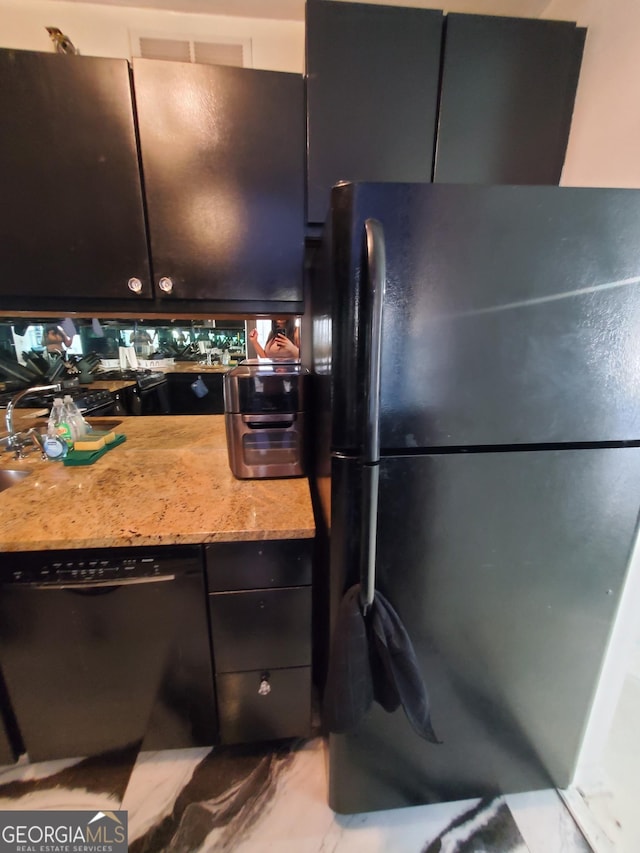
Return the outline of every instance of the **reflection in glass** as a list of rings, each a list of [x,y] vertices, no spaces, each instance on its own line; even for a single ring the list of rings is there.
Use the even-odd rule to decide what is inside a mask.
[[[300,318],[285,317],[268,320],[257,320],[255,328],[249,330],[248,335],[250,346],[254,351],[256,357],[274,360],[297,360],[300,356]]]

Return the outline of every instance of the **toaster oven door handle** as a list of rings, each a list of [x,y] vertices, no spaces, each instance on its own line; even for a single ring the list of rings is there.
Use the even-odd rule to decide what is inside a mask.
[[[288,427],[292,426],[296,419],[296,413],[275,413],[273,414],[246,414],[242,415],[242,421],[250,427],[263,427],[276,426]]]

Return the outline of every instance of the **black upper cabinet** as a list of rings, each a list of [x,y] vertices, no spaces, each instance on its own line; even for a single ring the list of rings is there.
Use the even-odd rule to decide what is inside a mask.
[[[306,8],[307,127],[307,218],[309,222],[322,222],[326,217],[332,185],[340,180],[402,181],[431,181],[439,76],[443,14],[439,11],[320,0],[308,0]]]
[[[302,297],[304,232],[304,104],[303,77],[292,74],[239,68],[134,59],[133,70],[151,248],[158,297],[177,300],[301,302]]]
[[[454,14],[447,15],[437,146],[434,181],[506,184],[559,184],[564,159],[586,31],[567,22]]]
[[[134,302],[152,294],[128,62],[121,60],[72,56],[0,49],[0,113],[3,122],[0,137],[0,182],[2,201],[0,208],[0,293],[5,307],[30,308],[57,300],[69,310],[88,298],[105,297]],[[140,280],[138,293],[128,287],[129,278]]]
[[[431,10],[314,0],[307,1],[307,221],[323,222],[327,215],[330,187],[339,180],[468,182],[472,183],[557,184],[560,179],[569,132],[586,31],[569,22],[454,14],[447,15]]]

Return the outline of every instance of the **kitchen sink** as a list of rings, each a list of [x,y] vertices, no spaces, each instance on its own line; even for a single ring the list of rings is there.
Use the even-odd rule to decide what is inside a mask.
[[[19,482],[29,475],[31,471],[7,469],[0,469],[0,492],[3,491]]]

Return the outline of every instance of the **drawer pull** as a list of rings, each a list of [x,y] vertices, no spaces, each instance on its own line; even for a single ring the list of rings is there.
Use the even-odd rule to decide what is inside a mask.
[[[261,675],[261,680],[260,685],[258,689],[258,694],[261,696],[267,696],[271,691],[271,687],[269,681],[270,674],[267,672],[263,672]]]

